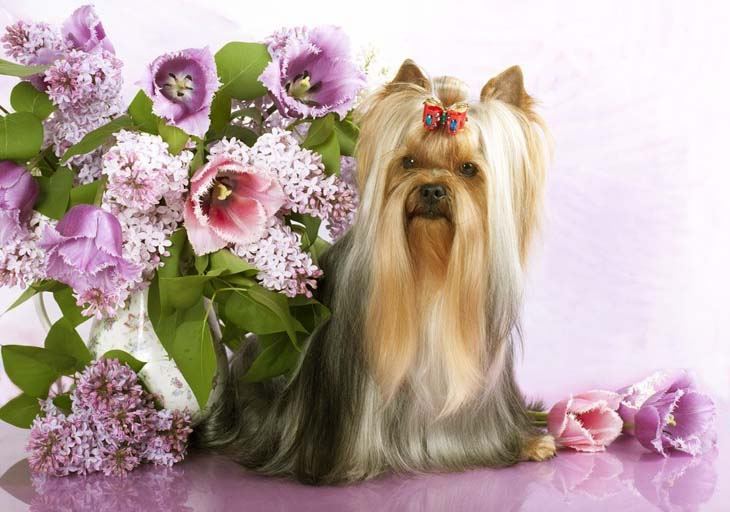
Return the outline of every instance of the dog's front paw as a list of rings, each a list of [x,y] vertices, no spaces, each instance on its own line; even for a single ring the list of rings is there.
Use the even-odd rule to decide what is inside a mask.
[[[523,450],[522,460],[543,461],[552,458],[556,453],[556,444],[554,438],[549,435],[543,435],[532,438],[527,441]]]

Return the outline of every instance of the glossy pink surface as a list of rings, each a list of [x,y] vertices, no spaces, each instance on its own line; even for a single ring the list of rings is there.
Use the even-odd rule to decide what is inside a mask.
[[[0,509],[4,512],[25,511],[47,512],[92,510],[96,512],[157,511],[309,511],[325,512],[356,511],[371,512],[440,511],[459,512],[475,510],[486,511],[606,511],[627,512],[660,510],[665,512],[714,511],[729,510],[730,450],[720,450],[695,458],[676,454],[666,459],[647,452],[632,438],[618,439],[607,452],[591,454],[561,451],[557,457],[544,463],[525,463],[499,470],[477,470],[456,474],[392,476],[348,487],[311,487],[288,481],[252,475],[225,458],[199,453],[192,454],[181,464],[170,469],[144,466],[121,479],[99,475],[31,480],[22,447],[28,433],[2,424],[0,431]],[[730,430],[725,422],[719,433],[720,447],[730,442]]]

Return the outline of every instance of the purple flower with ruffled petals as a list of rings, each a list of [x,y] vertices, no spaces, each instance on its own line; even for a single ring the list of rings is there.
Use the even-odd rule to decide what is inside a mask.
[[[217,75],[215,62],[209,49],[207,47],[200,49],[187,49],[163,55],[157,58],[148,66],[145,77],[139,84],[152,100],[154,113],[192,135],[203,137],[210,126],[209,116],[212,99],[220,84]]]
[[[115,308],[121,305],[128,295],[129,285],[139,279],[141,269],[125,260],[122,255],[122,239],[121,226],[115,216],[95,206],[82,204],[74,207],[68,211],[55,228],[47,227],[40,244],[47,252],[47,276],[64,283],[73,288],[81,305],[93,298],[101,309],[91,308],[90,312],[99,316],[113,314]]]
[[[85,52],[91,52],[99,48],[114,53],[114,48],[107,37],[102,24],[92,5],[86,5],[76,9],[68,19],[63,23],[61,31],[64,38],[72,47]]]
[[[625,431],[633,433],[639,442],[648,449],[666,456],[668,450],[672,449],[695,455],[702,453],[712,435],[712,428],[715,416],[715,405],[710,397],[696,390],[693,381],[686,371],[657,372],[636,384],[620,391],[624,396],[619,411],[625,423]]]
[[[26,231],[26,226],[32,213],[34,204],[37,198],[39,190],[38,184],[26,169],[10,161],[1,161],[0,166],[0,245],[4,245],[9,242],[15,240]]]
[[[366,84],[365,75],[362,69],[351,59],[348,37],[341,28],[332,26],[323,26],[312,28],[302,27],[278,31],[266,40],[272,59],[259,78],[269,91],[281,114],[291,117],[320,117],[335,111],[342,119],[352,107],[358,94]]]

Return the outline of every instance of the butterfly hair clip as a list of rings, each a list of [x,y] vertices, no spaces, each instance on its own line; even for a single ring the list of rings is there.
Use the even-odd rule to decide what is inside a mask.
[[[441,102],[434,98],[429,98],[424,102],[423,117],[423,124],[427,131],[433,131],[439,128],[444,127],[450,135],[454,135],[463,128],[467,120],[467,114],[468,104],[465,102],[461,102],[451,105],[447,110],[442,106]]]

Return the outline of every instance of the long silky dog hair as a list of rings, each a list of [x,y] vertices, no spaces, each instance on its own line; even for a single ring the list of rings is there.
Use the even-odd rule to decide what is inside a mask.
[[[467,125],[454,136],[446,130],[426,130],[421,122],[425,101],[435,97],[445,108],[467,100],[466,84],[452,77],[428,78],[415,63],[407,59],[392,80],[366,99],[359,111],[361,131],[356,153],[361,201],[353,228],[327,251],[321,261],[325,277],[320,285],[320,298],[331,310],[331,317],[311,337],[292,376],[263,383],[246,383],[241,380],[259,350],[255,339],[248,340],[234,357],[225,393],[197,432],[197,444],[227,455],[248,468],[264,474],[290,476],[312,484],[351,482],[387,472],[455,471],[484,466],[501,466],[528,459],[541,460],[554,454],[554,441],[531,426],[525,402],[514,380],[513,357],[528,246],[537,225],[548,151],[547,133],[524,87],[521,69],[514,66],[485,83],[479,101],[469,104]]]

